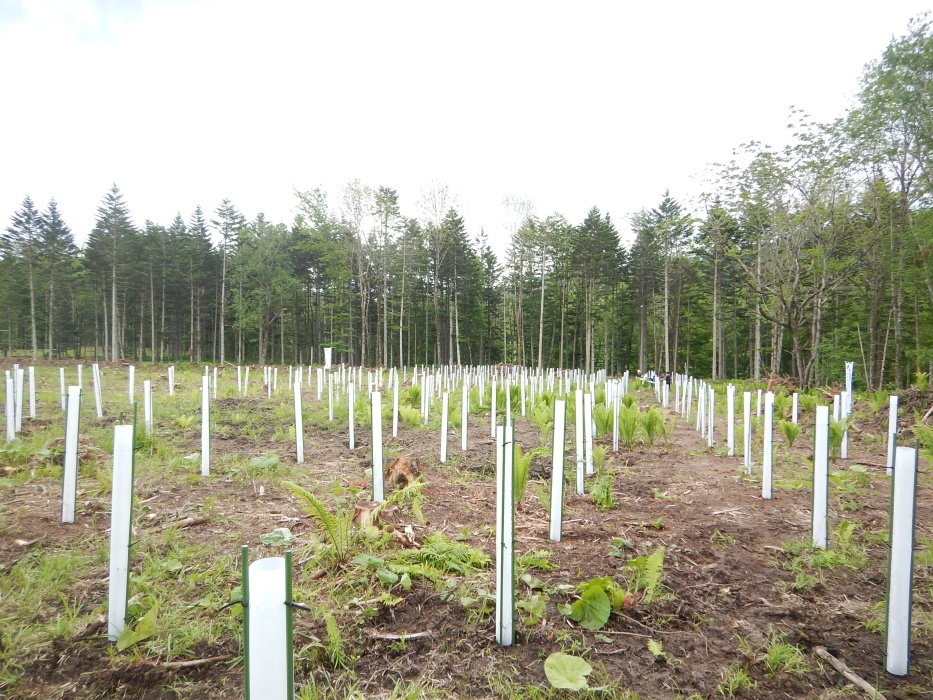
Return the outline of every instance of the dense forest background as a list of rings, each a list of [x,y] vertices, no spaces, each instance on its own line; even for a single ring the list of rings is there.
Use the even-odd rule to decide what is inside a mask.
[[[634,367],[684,370],[715,378],[788,374],[804,386],[841,381],[845,360],[855,360],[868,389],[905,386],[915,371],[933,371],[933,171],[933,35],[928,17],[920,17],[865,70],[860,94],[849,113],[830,124],[817,124],[794,112],[790,145],[778,150],[756,142],[739,147],[728,162],[714,167],[696,217],[667,192],[657,204],[620,223],[595,207],[579,222],[558,213],[540,217],[520,197],[505,200],[512,222],[506,261],[497,259],[483,230],[472,234],[441,183],[418,194],[415,217],[403,215],[397,190],[353,181],[331,197],[321,189],[296,193],[298,214],[290,224],[245,217],[228,199],[206,213],[200,207],[169,222],[136,224],[116,184],[101,198],[95,226],[80,249],[54,200],[43,206],[26,197],[3,233],[0,263],[0,341],[6,353],[27,352],[33,357],[287,364],[321,362],[321,346],[335,347],[335,360],[367,365],[516,363],[534,367],[580,367],[618,372]],[[631,246],[620,245],[620,232],[629,227]]]

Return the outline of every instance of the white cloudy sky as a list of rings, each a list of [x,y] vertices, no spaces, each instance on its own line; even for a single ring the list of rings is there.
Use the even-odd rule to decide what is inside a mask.
[[[187,219],[197,203],[210,212],[227,196],[250,218],[260,211],[273,220],[289,221],[294,215],[294,190],[321,186],[335,195],[349,178],[398,189],[404,213],[416,216],[418,195],[429,181],[448,183],[472,233],[482,227],[503,251],[507,216],[501,201],[507,195],[528,197],[542,216],[557,210],[578,223],[594,204],[624,225],[629,213],[658,204],[665,188],[687,205],[698,196],[707,164],[728,159],[734,146],[753,139],[779,146],[785,140],[788,108],[795,104],[822,121],[842,115],[857,90],[862,69],[929,4],[920,0],[735,2],[512,2],[240,0],[0,0],[0,222],[5,222],[28,194],[42,207],[53,196],[80,241],[91,230],[99,200],[116,181],[137,220],[168,224],[178,210]]]

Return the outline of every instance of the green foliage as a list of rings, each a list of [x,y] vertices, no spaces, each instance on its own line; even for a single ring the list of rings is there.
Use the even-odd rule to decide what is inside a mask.
[[[353,511],[346,509],[342,509],[333,514],[323,502],[312,493],[292,482],[283,482],[285,486],[297,496],[304,500],[309,514],[324,534],[331,547],[332,556],[337,563],[343,563],[348,560],[355,539],[352,528]]]
[[[929,383],[929,377],[928,373],[917,370],[914,375],[914,385],[920,392],[924,392],[927,388]]]
[[[513,476],[513,486],[514,490],[513,495],[514,503],[519,504],[523,502],[528,481],[533,453],[524,453],[520,445],[515,442],[514,449]]]
[[[780,420],[778,423],[779,428],[787,441],[789,447],[793,447],[795,441],[801,432],[801,426],[790,421],[784,420]]]
[[[600,474],[594,483],[591,491],[591,495],[594,503],[599,509],[604,510],[612,509],[616,505],[612,497],[612,473],[605,472]]]
[[[384,502],[383,507],[393,503],[398,505],[401,509],[408,508],[418,521],[423,525],[427,523],[422,508],[427,499],[423,492],[425,482],[419,477],[402,488],[395,491]]]
[[[544,402],[539,402],[530,413],[530,420],[537,426],[541,432],[541,445],[544,446],[548,443],[554,424],[553,408]]]
[[[717,690],[723,698],[734,698],[737,691],[744,690],[754,690],[758,684],[750,678],[746,669],[742,666],[733,664],[723,672],[723,680],[717,684]]]
[[[406,427],[413,428],[419,428],[422,424],[422,418],[420,408],[411,407],[400,403],[398,409],[399,418]]]
[[[666,654],[663,649],[663,644],[660,640],[650,639],[647,642],[647,648],[654,657],[656,659],[661,659],[666,658]]]
[[[919,421],[910,428],[920,444],[921,453],[928,462],[933,462],[933,429]]]
[[[542,593],[533,593],[527,599],[515,602],[516,608],[524,612],[523,621],[526,626],[537,626],[545,618],[546,606],[550,599],[549,595]]]
[[[652,406],[648,412],[642,415],[642,425],[649,445],[654,446],[656,437],[663,433],[664,419],[661,410],[658,406]]]
[[[598,402],[593,408],[593,417],[596,429],[595,436],[597,439],[612,433],[613,415],[613,411]]]
[[[612,609],[609,597],[602,582],[595,579],[584,586],[577,600],[569,606],[559,607],[559,611],[580,624],[584,629],[593,630],[599,630],[608,622]]]
[[[625,447],[630,448],[634,446],[636,435],[638,429],[640,414],[637,407],[633,406],[634,398],[630,396],[626,396],[627,399],[632,399],[628,405],[620,406],[618,425],[619,425],[619,436]]]
[[[544,669],[548,680],[554,688],[572,691],[585,690],[588,686],[587,676],[592,672],[592,668],[586,661],[579,657],[566,654],[558,651],[548,656],[544,663]]]
[[[800,393],[798,399],[798,406],[801,411],[812,414],[814,412],[818,402],[817,397],[809,393]]]
[[[597,471],[601,471],[605,463],[605,458],[609,451],[609,447],[605,445],[594,445],[592,449],[593,464]]]
[[[634,396],[630,394],[625,394],[621,399],[621,404],[626,408],[631,408],[635,407],[637,410],[636,401]]]
[[[474,569],[486,567],[490,561],[488,555],[463,543],[447,539],[442,533],[434,532],[426,536],[421,548],[416,550],[401,550],[395,557],[393,561],[388,563],[388,568],[397,573],[410,573],[414,575],[426,575],[430,578],[435,578],[430,571],[443,572],[454,572],[465,575]],[[404,566],[405,563],[422,564],[431,569],[411,569]]]
[[[551,560],[552,552],[548,550],[538,549],[532,549],[525,553],[516,557],[515,564],[516,571],[521,572],[532,568],[540,570],[553,570],[556,566]]]
[[[280,458],[276,455],[271,453],[263,456],[254,457],[249,460],[248,469],[250,473],[257,473],[274,471],[276,467],[280,464]]]
[[[764,654],[759,658],[772,677],[779,671],[784,671],[798,675],[802,675],[810,670],[805,658],[799,647],[787,643],[784,635],[772,629],[769,636],[769,642]]]
[[[649,604],[661,593],[664,576],[663,570],[664,562],[664,547],[659,547],[649,555],[640,556],[630,560],[623,568],[623,572],[627,575],[629,589],[635,592],[642,592],[642,603]]]
[[[135,625],[127,624],[116,643],[116,647],[118,651],[123,651],[128,648],[153,636],[157,633],[157,620],[159,607],[156,602]]]
[[[846,421],[842,420],[837,421],[831,419],[829,427],[829,441],[830,453],[832,457],[837,458],[840,456],[842,443],[846,429]]]
[[[775,415],[780,421],[788,418],[792,409],[792,398],[782,392],[777,392],[774,396],[774,407]]]

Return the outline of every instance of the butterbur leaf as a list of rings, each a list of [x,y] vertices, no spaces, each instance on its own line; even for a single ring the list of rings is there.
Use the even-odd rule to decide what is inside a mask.
[[[592,672],[592,667],[582,658],[558,652],[554,652],[545,660],[544,667],[545,673],[549,681],[554,688],[575,691],[586,689],[588,685],[587,676]]]
[[[260,535],[259,539],[260,543],[275,546],[287,546],[292,544],[295,540],[295,538],[288,528],[275,528],[272,532]]]
[[[249,460],[249,467],[263,470],[270,469],[278,465],[280,461],[277,455],[273,454],[269,454],[261,457],[255,457]]]
[[[377,576],[382,583],[391,585],[396,583],[399,579],[398,575],[384,568],[379,568],[376,572]]]
[[[117,641],[117,651],[123,651],[125,649],[153,636],[157,631],[156,622],[158,611],[158,605],[154,605],[134,627],[126,626]]]
[[[581,627],[593,631],[601,629],[608,621],[611,611],[610,600],[600,584],[590,584],[582,593],[579,600],[575,601],[570,607],[570,618],[580,623]]]

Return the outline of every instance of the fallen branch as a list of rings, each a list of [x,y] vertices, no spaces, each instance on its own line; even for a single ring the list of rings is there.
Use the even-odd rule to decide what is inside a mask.
[[[396,634],[371,631],[367,634],[374,639],[389,641],[397,641],[417,639],[433,636],[433,632],[429,631],[412,633],[406,633]]]
[[[886,700],[883,694],[866,681],[853,672],[846,664],[829,653],[825,647],[819,646],[813,647],[814,653],[825,660],[849,681],[868,695],[873,700]]]
[[[209,517],[200,516],[196,517],[192,516],[180,520],[165,524],[161,528],[161,530],[166,530],[170,528],[184,528],[202,524],[209,522]]]
[[[136,665],[142,665],[166,669],[179,669],[192,668],[230,660],[235,656],[231,654],[213,656],[200,659],[179,661],[141,661]]]

